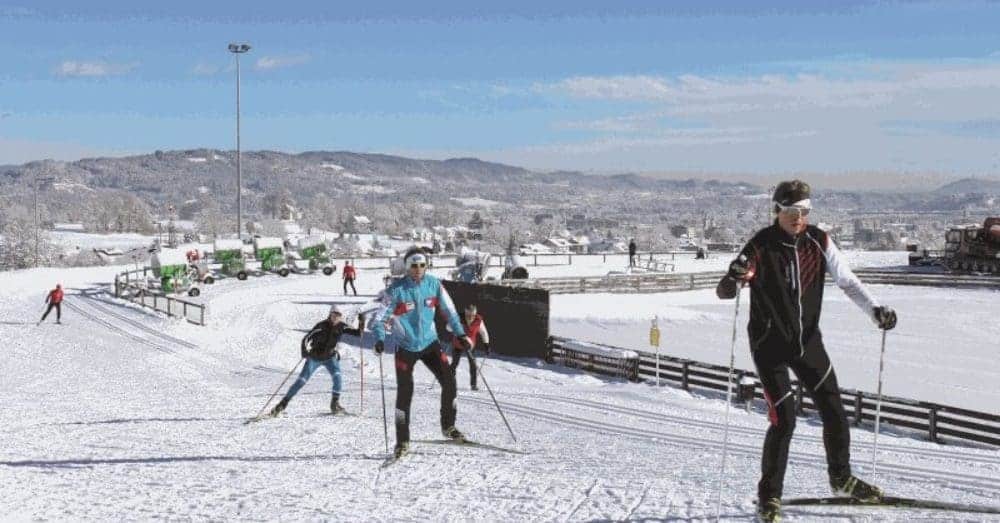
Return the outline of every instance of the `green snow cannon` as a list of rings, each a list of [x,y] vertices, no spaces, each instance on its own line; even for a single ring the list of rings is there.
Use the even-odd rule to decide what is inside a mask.
[[[235,239],[228,240],[216,240],[214,243],[214,258],[216,262],[221,264],[222,273],[228,276],[234,276],[241,280],[246,280],[248,275],[246,268],[242,250],[243,244],[241,240]]]
[[[283,241],[278,238],[272,238],[258,237],[254,239],[254,251],[256,259],[260,261],[262,271],[271,272],[276,272],[283,277],[287,277],[290,271],[286,265],[285,256],[283,250]]]
[[[154,276],[159,278],[162,292],[167,293],[181,292],[187,290],[192,295],[196,295],[198,289],[191,286],[190,269],[185,252],[180,249],[162,249],[151,256],[151,266]]]
[[[308,261],[308,267],[310,271],[321,270],[326,275],[332,275],[336,270],[336,266],[331,262],[325,239],[321,236],[310,236],[299,240],[298,248],[301,258]]]

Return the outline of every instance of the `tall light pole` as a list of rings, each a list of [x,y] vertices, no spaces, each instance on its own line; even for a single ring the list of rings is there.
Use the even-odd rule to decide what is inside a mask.
[[[236,150],[237,154],[236,158],[237,168],[237,238],[242,238],[242,204],[241,189],[242,185],[241,176],[241,159],[240,136],[240,66],[239,55],[248,52],[251,48],[249,44],[243,43],[229,43],[228,50],[234,54],[236,59]]]

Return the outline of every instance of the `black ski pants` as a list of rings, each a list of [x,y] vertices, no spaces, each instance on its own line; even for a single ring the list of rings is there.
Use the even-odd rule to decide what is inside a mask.
[[[418,353],[400,349],[395,352],[395,363],[397,386],[395,421],[397,443],[410,441],[409,425],[410,421],[410,408],[414,389],[413,372],[417,361],[423,361],[441,385],[440,421],[442,430],[454,426],[457,412],[456,407],[456,384],[454,374],[449,366],[447,358],[439,342],[435,341]]]
[[[452,354],[451,369],[452,373],[457,376],[457,368],[459,365],[461,359],[464,355],[468,359],[470,372],[470,387],[474,389],[477,388],[477,364],[475,358],[467,354],[466,350],[458,348],[453,348]]]
[[[47,308],[40,321],[43,322],[52,310],[55,308],[56,312],[56,318],[57,322],[61,321],[61,303],[54,303],[50,302]]]
[[[759,350],[753,353],[754,360],[768,404],[768,413],[770,425],[765,437],[761,466],[761,478],[758,484],[758,497],[763,500],[773,497],[781,498],[790,444],[796,421],[796,405],[788,371],[792,370],[818,409],[823,426],[823,437],[828,466],[828,472],[831,477],[842,477],[850,474],[850,431],[843,406],[836,376],[829,358],[820,340],[807,345],[804,355],[800,355],[797,346],[790,356],[782,357]]]
[[[357,296],[357,292],[355,287],[353,278],[348,278],[343,280],[343,292],[345,296],[347,293],[347,288],[349,283],[355,297]]]

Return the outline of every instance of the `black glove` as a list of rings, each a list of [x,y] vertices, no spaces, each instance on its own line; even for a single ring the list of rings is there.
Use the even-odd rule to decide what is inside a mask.
[[[487,355],[491,354],[491,348],[489,343],[484,343],[484,350]]]
[[[468,350],[472,349],[472,345],[469,340],[468,336],[462,336],[459,340],[461,345],[464,350]]]
[[[309,355],[309,348],[307,345],[303,345],[301,349],[301,357],[306,359]]]
[[[385,349],[384,342],[380,340],[379,340],[375,342],[374,346],[374,350],[377,354],[381,354],[383,353]]]
[[[744,281],[750,279],[753,275],[749,261],[746,256],[741,254],[737,259],[733,260],[730,265],[727,272],[727,277],[731,278],[731,279]]]
[[[886,330],[890,330],[894,328],[897,322],[897,316],[894,310],[886,306],[878,306],[873,308],[873,315],[880,329]]]

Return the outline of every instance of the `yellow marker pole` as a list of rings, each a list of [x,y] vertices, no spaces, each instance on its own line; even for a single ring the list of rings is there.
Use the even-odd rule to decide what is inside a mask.
[[[656,385],[660,387],[660,331],[658,325],[658,316],[654,316],[649,333],[649,343],[656,348]]]

